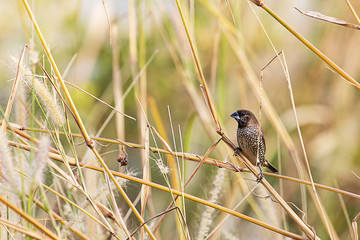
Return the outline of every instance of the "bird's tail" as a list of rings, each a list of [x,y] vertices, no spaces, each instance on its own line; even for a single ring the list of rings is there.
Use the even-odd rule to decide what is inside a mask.
[[[266,160],[264,161],[262,165],[266,167],[274,173],[278,172],[278,171],[271,163]]]

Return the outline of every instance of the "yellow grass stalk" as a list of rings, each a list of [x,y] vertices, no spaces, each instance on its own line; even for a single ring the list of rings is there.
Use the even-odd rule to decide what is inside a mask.
[[[117,182],[113,175],[111,174],[110,170],[95,148],[93,142],[88,134],[79,114],[73,101],[66,87],[59,70],[51,53],[42,34],[34,16],[27,1],[28,0],[22,0],[23,3],[30,18],[39,37],[45,51],[52,66],[56,76],[57,77],[64,92],[65,97],[68,101],[71,109],[74,115],[74,118],[83,136],[87,146],[89,147],[104,168],[107,174],[109,174],[110,179],[113,181],[117,188],[140,222],[140,223],[144,223],[144,221],[139,213],[125,192],[122,188]],[[147,225],[145,223],[144,227],[151,238],[151,239],[155,239],[155,237]],[[111,229],[111,233],[114,234],[111,226],[109,224],[108,228]],[[102,218],[105,217],[101,214]]]
[[[38,233],[31,230],[25,228],[21,226],[17,223],[13,223],[2,218],[0,218],[0,224],[8,228],[12,229],[17,232],[21,233],[29,237],[35,239],[44,240],[53,239],[46,236],[42,235],[41,235]]]
[[[178,157],[183,157],[187,160],[199,162],[203,160],[203,156],[197,154],[177,152],[169,152],[169,150],[152,147],[149,147],[149,150],[155,153],[171,154]],[[228,162],[224,162],[217,160],[213,158],[208,158],[204,160],[204,164],[207,164],[220,167],[225,168],[232,171],[236,171],[240,170],[244,172],[250,172],[250,170],[243,168],[239,167]],[[144,145],[116,140],[98,137],[92,137],[92,140],[96,141],[100,141],[108,143],[119,144],[138,149],[145,149]],[[322,184],[314,183],[315,187],[319,188],[336,193],[348,196],[353,198],[360,199],[360,195],[350,192],[328,186]],[[264,175],[279,178],[285,180],[307,185],[311,185],[311,182],[305,180],[287,176],[283,175],[266,172],[264,172]],[[9,146],[10,145],[14,147],[19,147],[26,150],[33,149],[33,148],[13,142],[9,142]],[[64,161],[59,154],[53,153],[49,153],[49,157],[59,161]],[[13,131],[22,136],[30,138],[31,137],[23,132],[23,131],[13,128]],[[34,131],[41,132],[51,132],[51,131],[40,129],[36,129],[22,128],[22,130]],[[76,164],[74,159],[70,157],[67,157],[67,161],[72,165]],[[73,137],[81,138],[83,136],[80,134],[72,134]],[[60,135],[64,135],[64,133],[59,132]],[[83,167],[85,165],[81,163]]]
[[[8,207],[18,214],[20,216],[29,222],[46,235],[51,239],[59,239],[59,240],[61,239],[57,236],[49,229],[42,224],[38,222],[38,220],[29,215],[19,208],[7,200],[4,196],[0,196],[0,202],[1,202]]]
[[[169,188],[154,183],[148,182],[143,181],[145,180],[138,179],[131,176],[113,171],[112,170],[112,174],[116,176],[122,177],[126,179],[144,184],[169,192]],[[335,190],[334,192],[342,193],[343,194],[360,199],[360,196],[356,194],[349,193],[342,190],[336,190],[326,186],[323,186],[323,187],[319,184],[315,184],[316,187],[322,187],[322,188],[330,190],[330,189]],[[311,184],[310,182],[303,181],[305,180],[294,179],[290,177],[277,175],[279,177],[290,180],[291,179],[301,183],[304,183],[308,185],[312,185]],[[97,167],[89,166],[82,164],[81,165],[81,166],[98,171],[105,171],[102,169]],[[50,152],[49,157],[50,157],[60,161],[63,159],[55,156],[60,156],[58,155]],[[172,190],[174,194],[181,196],[184,193],[174,190]],[[277,174],[264,173],[265,175],[269,175],[273,176]],[[193,199],[194,198],[189,198],[185,193],[184,195],[185,198]],[[154,151],[158,151],[161,149],[151,149]],[[226,164],[224,165],[221,166],[231,166],[233,165]],[[215,160],[211,159],[210,161],[214,163]],[[75,164],[75,161],[69,161],[69,163],[72,162]],[[221,167],[220,162],[215,163],[220,165]],[[19,144],[14,144],[20,147]],[[24,145],[21,147],[25,149]],[[167,151],[165,149],[164,153],[169,151]],[[237,214],[233,213],[237,216],[240,216]],[[220,209],[216,207],[217,209],[222,210],[222,208]],[[256,222],[253,223],[257,224]],[[237,169],[237,167],[234,168]],[[240,215],[242,217],[241,213]],[[80,137],[82,136],[77,136]]]
[[[188,29],[182,10],[179,0],[176,0],[179,12],[181,16],[183,23],[193,55],[195,63],[197,67],[200,77],[202,85],[203,83],[204,94],[206,99],[206,103],[207,103],[214,121],[216,125],[216,130],[218,134],[222,136],[223,141],[230,147],[235,151],[235,145],[227,138],[223,132],[220,124],[218,120],[217,114],[214,107],[209,93],[206,84],[204,76],[201,69],[201,66],[198,59],[197,54],[194,47],[193,42]],[[286,202],[266,180],[265,178],[261,182],[264,186],[275,198],[279,203],[304,232],[308,237],[312,238],[319,239],[315,234],[308,226],[289,206]],[[260,175],[259,174],[258,170],[244,157],[241,154],[241,158],[250,171],[256,176]]]
[[[339,74],[347,81],[353,85],[358,89],[360,90],[360,84],[353,78],[349,75],[341,68],[334,62],[330,59],[323,53],[306,39],[301,35],[297,32],[282,19],[273,11],[261,0],[252,0],[253,3],[262,8],[267,12],[275,19],[284,27],[297,38],[306,46],[313,52],[318,56],[335,71]]]
[[[21,76],[23,76],[23,68],[22,63],[25,52],[26,47],[24,47],[20,56],[18,63],[16,75],[15,80],[14,79],[12,90],[7,103],[8,103],[5,111],[5,119],[9,119],[9,118],[11,111],[15,98],[19,84],[20,80],[21,80]],[[6,128],[6,122],[2,125],[1,130],[3,132],[5,132]]]

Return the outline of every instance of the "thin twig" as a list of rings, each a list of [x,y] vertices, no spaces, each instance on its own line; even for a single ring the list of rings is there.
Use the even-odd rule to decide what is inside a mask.
[[[74,119],[78,126],[80,131],[84,138],[86,144],[91,151],[92,151],[107,173],[129,206],[133,211],[138,220],[142,223],[144,222],[141,216],[125,192],[112,174],[109,168],[101,157],[97,150],[95,149],[94,144],[87,132],[82,120],[72,99],[70,94],[65,85],[64,81],[62,77],[55,61],[45,40],[42,34],[35,18],[31,10],[27,0],[22,1],[31,20],[37,33],[39,38],[46,53],[53,69],[60,83],[61,87],[64,91],[65,97],[68,101],[74,115],[75,115]],[[103,214],[99,213],[103,219],[108,225],[108,228],[112,231],[110,231],[112,235],[116,235],[110,224],[108,224]],[[156,239],[152,232],[150,231],[149,227],[145,224],[144,226],[148,234],[150,235],[151,239]]]
[[[222,139],[220,139],[214,143],[207,151],[204,156],[205,157],[200,158],[201,160],[193,172],[190,176],[188,180],[186,182],[183,187],[184,190],[186,187],[195,175],[196,173],[204,162],[220,141]],[[160,226],[160,225],[164,219],[166,215],[165,213],[160,220],[158,222],[154,229],[154,233],[156,233]],[[171,202],[167,208],[167,210],[171,209],[171,208],[179,196],[176,196],[174,200],[176,200],[172,202]]]
[[[146,223],[147,223],[152,220],[158,217],[165,215],[170,212],[174,210],[177,210],[181,216],[182,217],[182,221],[183,221],[185,225],[186,223],[186,222],[184,217],[179,207],[175,206],[176,207],[173,207],[164,211],[164,212],[159,213],[153,216],[147,220],[142,224],[135,229],[131,235],[132,236],[134,236],[139,229]],[[128,237],[127,239],[129,239]]]
[[[155,153],[172,154],[180,157],[184,156],[184,159],[193,161],[200,162],[203,157],[199,155],[190,153],[174,152],[170,152],[167,150],[154,147],[149,147],[149,150]],[[235,171],[250,172],[250,170],[236,166],[237,167],[227,162],[223,162],[212,158],[208,158],[203,162],[206,164],[228,169],[228,170]],[[138,149],[144,149],[144,146],[139,144],[117,140],[103,138],[97,137],[92,137],[92,140],[96,141],[100,141],[109,143],[125,145],[125,146]],[[348,196],[353,198],[360,199],[360,195],[340,189],[331,187],[330,186],[314,183],[315,187]],[[273,173],[264,172],[264,175],[267,176],[275,177],[286,180],[296,182],[307,185],[311,185],[310,181]],[[22,127],[21,130],[15,128],[11,128],[15,133],[28,139],[32,139],[31,137],[23,132],[24,130],[29,131],[33,131],[53,133],[51,131],[40,129],[34,129],[26,128]],[[64,161],[56,152],[50,156],[52,158],[59,161]],[[69,164],[75,165],[75,162],[73,158],[68,158]],[[72,137],[82,138],[81,134],[77,134],[73,133]],[[15,147],[19,146],[27,150],[28,147],[15,144]],[[64,135],[65,133],[59,132],[60,135]],[[0,125],[2,122],[0,120]]]
[[[15,79],[13,83],[13,85],[9,99],[7,103],[7,106],[5,111],[4,118],[8,120],[11,112],[12,107],[14,102],[18,87],[20,82],[19,79],[21,76],[24,69],[23,68],[22,63],[26,48],[27,48],[27,45],[25,45],[22,50],[20,57],[18,61],[17,70]],[[7,125],[5,121],[1,128],[1,132],[5,132]]]
[[[297,38],[306,46],[313,52],[318,56],[334,70],[339,74],[347,81],[353,85],[358,89],[360,90],[360,84],[353,78],[348,74],[334,62],[330,59],[323,53],[306,39],[301,35],[298,33],[291,27],[273,11],[261,0],[257,0],[255,4],[259,6],[262,8],[267,12],[273,17],[290,32]]]

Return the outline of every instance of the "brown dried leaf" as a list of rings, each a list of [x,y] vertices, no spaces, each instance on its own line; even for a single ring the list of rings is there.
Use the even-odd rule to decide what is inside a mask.
[[[303,11],[295,7],[295,9],[304,15],[310,17],[324,21],[336,24],[347,27],[355,29],[360,30],[360,25],[349,23],[343,20],[337,18],[324,15],[318,12],[312,11]]]

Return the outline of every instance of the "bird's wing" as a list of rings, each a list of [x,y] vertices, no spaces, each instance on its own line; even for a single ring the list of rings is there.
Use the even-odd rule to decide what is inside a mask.
[[[264,154],[266,151],[266,144],[264,134],[262,130],[261,129],[261,134],[262,140],[264,144]]]

